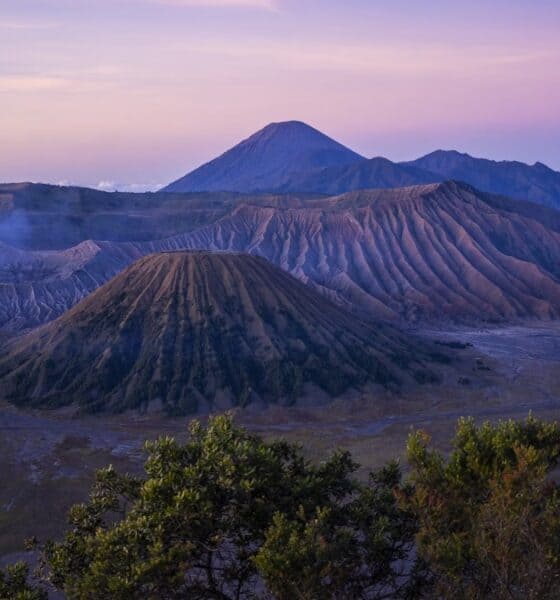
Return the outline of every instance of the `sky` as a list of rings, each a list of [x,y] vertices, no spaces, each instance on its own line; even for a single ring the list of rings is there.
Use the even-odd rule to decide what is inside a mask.
[[[140,191],[166,184],[227,149],[270,122],[296,119],[307,122],[364,155],[409,160],[439,148],[461,150],[477,156],[545,163],[560,171],[560,0],[0,0],[0,181],[38,181]]]

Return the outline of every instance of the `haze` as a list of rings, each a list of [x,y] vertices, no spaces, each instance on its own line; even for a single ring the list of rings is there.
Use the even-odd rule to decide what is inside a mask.
[[[458,1],[297,0],[22,0],[0,4],[0,181],[34,181],[74,183],[107,189],[141,190],[160,186],[180,176],[271,121],[299,119],[312,124],[366,156],[384,155],[394,160],[410,159],[437,148],[453,148],[483,157],[543,162],[560,169],[560,69],[560,4],[553,0],[530,0]]]

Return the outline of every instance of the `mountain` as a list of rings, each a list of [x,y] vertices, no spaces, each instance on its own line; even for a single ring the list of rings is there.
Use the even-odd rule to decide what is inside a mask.
[[[202,166],[164,188],[164,192],[227,191],[247,192],[251,193],[282,189],[297,173],[306,172],[329,167],[341,167],[363,160],[361,156],[308,125],[297,121],[271,123],[217,158]]]
[[[15,249],[0,242],[0,334],[10,335],[42,324],[56,318],[128,265],[132,259],[129,252],[124,256],[118,253],[118,245],[110,246],[111,251],[103,254],[104,243],[88,240],[66,250],[58,251],[27,251]]]
[[[480,322],[510,322],[522,319],[550,319],[560,317],[560,212],[542,206],[482,193],[464,183],[450,182],[390,190],[367,190],[326,198],[287,196],[247,197],[220,218],[183,234],[149,242],[90,242],[72,250],[50,253],[42,258],[43,268],[30,269],[27,281],[15,280],[13,273],[21,273],[21,254],[0,268],[0,332],[13,333],[53,319],[136,260],[153,252],[187,249],[246,252],[263,257],[340,304],[360,314],[406,323]],[[36,261],[38,253],[28,253]]]
[[[438,150],[419,159],[403,164],[432,172],[444,179],[460,180],[468,183],[479,189],[493,193],[505,195],[515,199],[526,200],[552,207],[560,208],[560,172],[555,171],[543,164],[538,162],[533,165],[515,161],[496,161],[480,158],[476,158],[464,153],[453,151]]]
[[[514,161],[495,161],[473,157],[463,153],[439,150],[413,161],[396,163],[381,157],[366,159],[304,123],[291,121],[283,123],[272,123],[217,158],[202,166],[164,188],[164,192],[186,192],[225,191],[251,193],[285,193],[340,194],[361,189],[394,188],[453,180],[465,182],[481,190],[560,209],[560,174],[541,163],[530,165]]]
[[[214,407],[243,405],[255,401],[296,400],[311,383],[335,397],[351,387],[360,387],[369,382],[394,388],[409,380],[428,381],[435,377],[422,361],[435,359],[431,347],[382,324],[360,320],[264,259],[242,254],[198,252],[178,252],[151,255],[139,260],[57,320],[9,344],[0,360],[0,377],[4,398],[22,405],[55,406],[76,403],[85,411],[163,408],[167,413],[188,413],[206,411]]]
[[[106,192],[86,188],[27,183],[13,184],[0,184],[0,241],[18,248],[33,250],[45,250],[64,249],[90,239],[117,241],[143,241],[161,238],[185,232],[223,216],[241,198],[239,194],[224,193],[170,194]]]
[[[304,206],[287,208],[274,205],[239,205],[227,216],[210,225],[163,242],[168,248],[183,247],[246,251],[262,256],[339,301],[378,317],[407,322],[481,321],[500,322],[529,318],[548,319],[560,317],[560,212],[540,206],[482,193],[466,184],[448,182],[390,190],[366,190],[329,198],[306,201]]]
[[[441,181],[441,176],[413,166],[395,163],[383,157],[377,157],[342,166],[331,167],[295,175],[279,190],[285,192],[302,192],[335,195],[357,190],[365,189],[396,188]]]

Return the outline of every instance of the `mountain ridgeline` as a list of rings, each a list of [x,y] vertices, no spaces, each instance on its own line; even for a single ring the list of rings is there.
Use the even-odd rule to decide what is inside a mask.
[[[502,323],[525,319],[552,319],[560,317],[560,211],[482,193],[464,184],[442,183],[391,190],[370,190],[323,198],[289,196],[247,197],[232,205],[223,216],[184,233],[159,240],[156,219],[152,242],[83,242],[74,248],[57,252],[28,252],[5,248],[0,261],[0,331],[12,334],[54,319],[133,262],[153,252],[190,249],[242,252],[264,257],[334,301],[361,315],[402,323]]]
[[[439,150],[413,161],[396,163],[381,157],[366,159],[304,123],[291,121],[270,124],[222,155],[163,188],[167,192],[234,191],[248,193],[281,192],[339,194],[360,189],[393,188],[451,180],[463,181],[483,191],[505,195],[515,199],[526,200],[552,207],[560,207],[560,173],[541,163],[530,165],[515,161],[495,161],[473,157],[460,152]]]
[[[176,194],[107,192],[81,187],[25,183],[13,184],[0,184],[0,241],[16,248],[30,250],[51,250],[66,249],[89,239],[116,241],[146,241],[186,232],[212,221],[223,215],[243,197],[234,193],[204,193]]]
[[[443,179],[464,181],[481,190],[510,197],[516,199],[529,201],[551,207],[560,208],[560,173],[539,162],[531,165],[516,161],[496,161],[473,157],[465,153],[439,150],[403,165],[431,172]]]
[[[206,191],[232,191],[256,193],[290,187],[291,178],[298,173],[329,167],[340,167],[361,161],[363,157],[304,123],[296,121],[281,123],[272,123],[212,161],[202,166],[164,188],[165,192]]]
[[[436,381],[429,364],[442,358],[430,345],[387,326],[359,319],[262,258],[232,253],[170,252],[142,258],[55,321],[9,343],[0,361],[0,376],[3,398],[25,406],[60,406],[74,403],[86,411],[138,409],[147,410],[161,409],[170,414],[194,413],[258,402],[292,402],[306,394],[312,385],[333,396],[370,383],[394,390],[411,381]]]
[[[435,363],[446,359],[429,343],[402,331],[412,325],[491,324],[560,318],[560,224],[558,174],[541,164],[497,163],[442,150],[411,163],[395,163],[380,157],[368,160],[304,123],[274,123],[160,192],[143,194],[109,193],[83,188],[24,183],[0,185],[0,398],[25,406],[78,406],[84,411],[162,410],[170,414],[196,413],[236,406],[335,397],[354,389],[384,389],[395,392],[410,384],[437,381],[441,374]],[[441,181],[449,177],[470,181],[484,189],[517,196],[520,200],[485,192],[461,181]]]

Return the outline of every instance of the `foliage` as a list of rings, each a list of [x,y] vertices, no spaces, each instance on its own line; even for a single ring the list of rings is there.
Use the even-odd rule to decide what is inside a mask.
[[[449,457],[431,448],[427,434],[418,431],[410,436],[407,449],[411,470],[408,482],[402,482],[399,465],[391,462],[362,483],[354,476],[357,466],[347,452],[338,452],[320,465],[309,464],[299,447],[282,441],[268,442],[234,425],[229,415],[211,418],[206,426],[194,421],[184,445],[168,437],[149,444],[144,477],[123,476],[110,467],[99,472],[88,503],[73,507],[69,515],[71,527],[61,543],[48,542],[43,548],[44,575],[70,599],[188,599],[365,600],[435,598],[518,600],[560,598],[560,488],[551,477],[560,456],[560,426],[531,418],[477,426],[472,419],[460,419]],[[0,599],[44,600],[44,593],[28,587],[26,566],[17,565],[0,574]]]
[[[472,419],[460,419],[451,454],[447,459],[440,453],[429,448],[429,438],[421,432],[411,435],[408,444],[408,458],[412,468],[411,479],[414,486],[400,493],[405,507],[416,515],[419,525],[418,544],[420,553],[429,562],[434,574],[436,597],[514,599],[560,598],[560,489],[548,476],[560,456],[560,429],[557,423],[546,423],[530,417],[524,422],[506,421],[494,426],[487,422],[478,428]]]
[[[383,469],[370,475],[369,485],[361,486],[353,498],[346,503],[316,509],[311,515],[300,509],[292,521],[285,514],[276,514],[265,541],[255,560],[269,588],[277,600],[291,600],[383,598],[409,597],[416,593],[423,583],[418,566],[412,558],[415,532],[415,520],[397,507],[392,489],[400,483],[400,471],[396,463],[392,463]]]
[[[376,587],[395,590],[403,586],[394,562],[407,557],[413,541],[413,526],[408,517],[398,509],[390,489],[400,476],[395,466],[372,478],[368,486],[361,486],[353,476],[356,466],[346,452],[335,453],[328,461],[316,466],[305,460],[299,447],[282,441],[267,442],[234,425],[229,417],[222,416],[211,419],[206,427],[195,421],[184,445],[167,437],[147,445],[146,478],[123,477],[110,468],[99,472],[89,503],[73,507],[70,514],[71,529],[61,543],[48,543],[44,551],[51,582],[71,598],[121,599],[140,598],[201,598],[228,599],[270,597],[267,587],[279,597],[290,597],[285,578],[294,578],[307,594],[301,598],[326,597],[321,590],[327,589],[331,597],[376,597]],[[292,542],[282,551],[282,544],[287,535]],[[300,549],[299,538],[306,543]],[[322,570],[314,572],[319,562]]]
[[[4,573],[0,568],[0,600],[47,600],[47,594],[44,590],[36,588],[28,583],[29,571],[29,566],[22,562],[19,562],[7,567]]]

